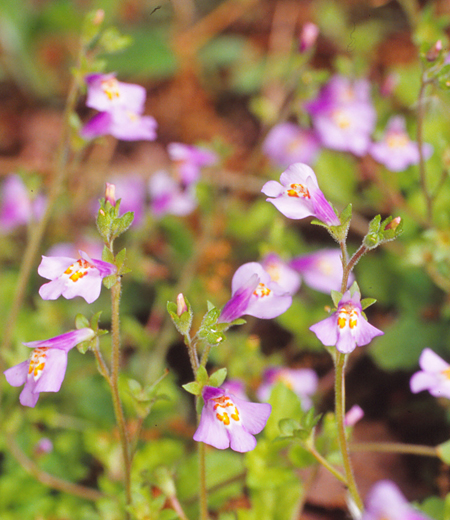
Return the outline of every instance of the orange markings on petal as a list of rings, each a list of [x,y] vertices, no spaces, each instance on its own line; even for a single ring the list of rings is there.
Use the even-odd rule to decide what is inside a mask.
[[[259,283],[258,287],[257,287],[253,293],[254,295],[258,297],[262,297],[269,296],[271,292],[271,290],[263,283]]]
[[[118,81],[114,78],[110,78],[106,80],[103,80],[101,83],[103,92],[105,93],[109,100],[113,100],[115,98],[119,98],[120,96],[120,91]]]
[[[74,282],[78,281],[81,278],[88,274],[88,269],[94,267],[87,261],[83,259],[79,259],[79,260],[67,268],[64,274],[69,275],[69,278]]]
[[[302,198],[310,199],[311,197],[308,188],[301,184],[297,183],[292,183],[294,184],[290,184],[289,188],[287,191],[287,195],[291,197]]]

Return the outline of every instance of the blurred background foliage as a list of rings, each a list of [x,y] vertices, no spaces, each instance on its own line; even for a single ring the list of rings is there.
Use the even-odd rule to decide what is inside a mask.
[[[206,172],[198,188],[199,210],[187,217],[167,216],[157,220],[148,210],[143,223],[132,227],[120,244],[127,247],[132,272],[123,279],[122,318],[124,352],[122,389],[131,431],[139,426],[139,409],[128,388],[127,377],[149,385],[160,377],[167,364],[171,372],[158,386],[160,394],[141,430],[134,468],[137,519],[176,518],[159,489],[154,470],[165,465],[176,480],[178,496],[193,519],[196,514],[196,457],[192,437],[196,425],[193,402],[179,387],[192,379],[187,354],[165,312],[165,304],[183,290],[195,311],[194,329],[199,326],[208,299],[219,307],[230,298],[230,280],[237,266],[273,251],[286,259],[332,245],[325,231],[304,221],[288,221],[263,199],[259,189],[267,179],[277,179],[282,170],[260,152],[268,130],[282,120],[309,121],[302,104],[315,97],[321,85],[334,73],[370,79],[377,116],[376,138],[380,137],[391,114],[404,114],[411,137],[417,130],[417,103],[422,71],[419,50],[441,39],[447,49],[450,11],[446,2],[319,0],[147,0],[1,0],[0,13],[0,176],[19,172],[30,190],[45,189],[51,178],[65,100],[84,16],[91,9],[104,9],[106,22],[131,38],[131,44],[116,54],[102,56],[107,71],[115,71],[120,80],[143,84],[148,92],[147,110],[160,124],[156,143],[128,143],[106,138],[91,146],[83,164],[75,166],[42,245],[42,255],[59,242],[80,243],[88,237],[95,240],[94,207],[106,181],[136,173],[147,180],[158,169],[170,167],[165,145],[173,141],[207,144],[221,156],[221,165]],[[390,172],[370,158],[323,149],[313,166],[325,195],[340,211],[351,201],[355,214],[349,236],[349,249],[354,252],[366,232],[368,222],[375,214],[402,216],[405,232],[399,240],[368,255],[355,268],[362,295],[379,301],[367,311],[371,322],[386,333],[366,348],[358,349],[350,366],[351,401],[362,405],[369,419],[379,419],[383,408],[386,422],[398,440],[435,443],[448,439],[449,429],[443,410],[428,396],[418,396],[413,406],[407,380],[425,346],[450,360],[450,271],[449,90],[433,88],[427,92],[423,137],[435,150],[427,165],[429,187],[437,188],[432,220],[428,220],[416,165],[398,173]],[[110,397],[91,356],[71,352],[62,392],[42,396],[36,409],[20,409],[17,390],[3,382],[2,419],[0,435],[0,515],[2,520],[121,519],[112,497],[121,495],[121,460]],[[330,298],[303,285],[291,308],[276,320],[265,322],[250,318],[245,326],[228,331],[227,341],[211,353],[210,370],[226,365],[229,377],[244,379],[250,396],[254,396],[265,367],[275,364],[316,369],[322,381],[315,404],[322,412],[332,408],[331,359],[308,328],[323,317]],[[306,464],[304,454],[293,450],[288,459],[279,456],[282,446],[268,442],[277,436],[275,421],[263,433],[257,449],[244,458],[233,452],[208,451],[211,506],[220,519],[286,519],[298,506],[302,491],[291,470]],[[15,331],[13,349],[2,354],[7,367],[20,362],[29,354],[22,342],[50,337],[71,329],[77,312],[89,316],[102,309],[102,325],[108,327],[110,316],[107,290],[91,307],[81,300],[41,301],[37,291],[43,280],[34,274]],[[27,237],[25,228],[1,236],[0,313],[7,315]],[[93,501],[45,485],[45,473],[98,490]],[[320,28],[316,50],[307,59],[298,52],[298,36],[302,25],[313,20]],[[436,492],[436,467],[407,478],[422,491]],[[294,395],[271,396],[282,411],[277,420],[300,413]],[[432,428],[400,426],[408,409],[418,421],[426,411]],[[43,437],[53,442],[51,453],[40,453],[37,447]],[[84,119],[90,112],[80,103],[78,113]],[[16,452],[17,445],[29,457],[26,462]],[[102,348],[108,352],[108,336],[102,338]],[[394,78],[388,96],[382,90]]]

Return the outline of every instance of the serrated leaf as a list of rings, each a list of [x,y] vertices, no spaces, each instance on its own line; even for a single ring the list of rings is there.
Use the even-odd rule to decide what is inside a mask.
[[[206,368],[202,365],[200,365],[197,371],[196,379],[199,384],[205,385],[208,381],[208,374]]]
[[[124,248],[116,255],[115,260],[115,262],[114,262],[118,269],[119,271],[127,258],[127,254],[126,248]]]
[[[317,219],[312,219],[310,223],[316,225],[323,227],[327,229],[329,228],[329,226],[323,222]]]
[[[98,312],[92,316],[90,323],[90,327],[94,330],[98,331],[98,326],[101,315],[102,315],[102,311],[100,311]],[[106,330],[105,333],[107,332]]]
[[[361,300],[361,304],[362,310],[364,310],[375,303],[376,303],[377,300],[374,298],[365,298]]]
[[[102,253],[102,260],[109,263],[114,264],[114,256],[112,252],[108,247],[104,246]]]
[[[107,276],[103,280],[103,284],[107,289],[111,289],[115,284],[117,281],[117,275],[115,274]]]
[[[142,388],[141,384],[137,381],[133,379],[128,379],[127,382],[129,388],[131,393],[133,396],[137,396],[142,392]]]
[[[209,385],[214,387],[218,387],[222,385],[226,378],[227,374],[227,369],[225,368],[221,368],[212,374],[209,379]]]
[[[81,354],[85,354],[89,349],[91,341],[85,341],[81,343],[80,342],[77,346],[77,349]]]
[[[183,385],[182,386],[186,391],[192,394],[197,396],[201,394],[200,386],[198,382],[194,381]]]
[[[301,429],[301,428],[300,424],[296,420],[289,418],[285,418],[279,421],[279,427],[281,434],[287,437],[291,437],[293,436],[295,431]]]
[[[449,465],[450,463],[450,440],[449,440],[437,446],[436,450],[438,456],[445,464]]]
[[[331,296],[334,306],[337,308],[342,297],[343,296],[341,292],[333,290],[331,290]]]

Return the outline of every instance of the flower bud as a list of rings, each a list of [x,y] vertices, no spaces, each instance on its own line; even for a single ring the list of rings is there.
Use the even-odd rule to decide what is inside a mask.
[[[188,308],[184,298],[184,296],[181,292],[180,295],[179,293],[176,300],[177,304],[177,313],[178,317],[181,317],[182,314],[188,311]]]
[[[395,231],[397,229],[401,222],[401,217],[396,217],[390,222],[386,225],[385,230],[393,230]]]
[[[442,49],[442,41],[438,40],[429,50],[426,55],[426,57],[427,61],[432,62],[436,60],[438,58],[440,53]]]
[[[107,182],[106,184],[105,195],[105,202],[109,202],[112,206],[116,206],[115,189],[115,185]]]
[[[105,13],[103,9],[98,9],[95,13],[93,21],[93,24],[97,26],[101,25],[104,19]]]
[[[300,45],[299,46],[299,51],[302,53],[307,51],[312,48],[315,44],[319,33],[319,29],[317,25],[311,22],[308,22],[303,25],[299,40]]]

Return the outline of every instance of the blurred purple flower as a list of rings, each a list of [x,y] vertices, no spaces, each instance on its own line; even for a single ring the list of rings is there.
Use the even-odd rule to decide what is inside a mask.
[[[292,296],[287,292],[277,283],[273,281],[269,273],[263,268],[261,264],[254,262],[249,262],[239,267],[235,273],[232,280],[232,297],[224,306],[218,319],[218,323],[229,323],[244,315],[248,315],[263,319],[271,319],[285,312],[290,306],[292,302]]]
[[[353,405],[347,412],[345,415],[344,422],[345,426],[350,426],[350,427],[354,426],[357,422],[363,418],[364,414],[364,412],[362,408],[358,405]]]
[[[242,380],[238,379],[230,379],[221,385],[221,389],[227,394],[232,394],[239,399],[247,401],[249,400],[246,394],[245,389],[245,385]]]
[[[157,124],[152,116],[143,116],[145,105],[146,91],[142,86],[133,84],[118,82],[114,74],[93,74],[86,77],[86,82],[88,86],[88,93],[86,102],[87,106],[99,110],[99,114],[95,115],[81,130],[82,137],[89,139],[105,135],[112,135],[118,139],[131,141],[138,140],[155,140]]]
[[[300,36],[299,41],[299,51],[302,53],[307,51],[312,48],[315,44],[319,33],[319,29],[317,25],[311,22],[308,22],[303,25]]]
[[[25,385],[20,395],[20,403],[25,406],[34,407],[39,397],[39,392],[57,392],[60,388],[65,375],[68,351],[80,343],[94,337],[94,331],[88,327],[66,333],[46,340],[23,343],[28,347],[34,349],[29,359],[5,371],[4,374],[9,384],[15,387]]]
[[[358,156],[364,155],[369,147],[371,134],[374,128],[376,120],[376,114],[370,99],[370,84],[364,80],[351,81],[343,76],[334,76],[321,90],[317,98],[306,105],[306,109],[312,117],[313,125],[322,144],[331,149],[351,152]]]
[[[411,141],[406,131],[405,119],[401,116],[395,116],[390,119],[388,123],[382,140],[371,144],[368,151],[373,158],[391,171],[404,171],[408,166],[419,163],[419,148],[416,142]],[[426,160],[433,154],[433,147],[427,143],[423,143],[423,155]]]
[[[318,139],[311,130],[304,129],[293,123],[292,122],[281,123],[273,127],[268,134],[263,144],[263,152],[277,165],[285,168],[294,163],[300,162],[310,165],[314,162],[320,147]]]
[[[24,225],[41,218],[45,210],[46,200],[44,196],[39,195],[33,199],[19,175],[12,174],[6,177],[2,187],[2,191],[0,207],[0,232],[8,233],[19,226]]]
[[[170,159],[176,163],[176,169],[179,179],[183,185],[187,186],[199,180],[201,168],[214,165],[218,160],[217,155],[213,152],[204,148],[175,142],[169,144],[167,148]]]
[[[417,372],[411,377],[410,386],[412,392],[417,393],[424,390],[428,390],[433,397],[441,397],[450,398],[450,365],[429,348],[424,348],[419,359],[419,364],[421,371]]]
[[[64,298],[69,299],[79,296],[83,297],[87,303],[91,303],[99,297],[101,290],[102,280],[107,276],[114,274],[117,270],[116,266],[107,262],[101,260],[91,259],[84,251],[79,251],[81,258],[77,260],[72,258],[64,257],[50,257],[42,256],[42,260],[38,269],[38,274],[43,277],[52,280],[40,287],[39,294],[45,300],[56,300],[61,294]]]
[[[151,209],[156,216],[161,216],[165,214],[171,214],[179,216],[185,216],[192,212],[197,206],[197,201],[195,195],[195,185],[193,184],[187,187],[182,186],[165,171],[161,170],[152,175],[149,181],[149,190],[151,202]]]
[[[259,400],[264,401],[269,399],[272,388],[277,382],[281,382],[289,388],[300,398],[303,409],[306,410],[310,409],[312,405],[311,396],[317,391],[318,383],[318,376],[314,370],[305,368],[301,369],[293,369],[278,367],[271,367],[264,372],[263,381],[258,389],[257,394]]]
[[[211,445],[218,449],[225,449],[229,447],[233,450],[239,452],[247,452],[255,449],[257,441],[254,436],[264,428],[271,412],[271,405],[264,403],[252,403],[238,398],[231,393],[227,392],[222,388],[217,388],[205,386],[202,394],[205,404],[202,410],[200,422],[193,438],[196,441]]]
[[[350,289],[343,294],[338,306],[337,311],[327,318],[311,326],[310,330],[315,333],[319,340],[326,346],[336,346],[337,350],[345,354],[352,352],[358,346],[363,346],[368,344],[375,337],[385,333],[373,326],[363,317],[359,291],[355,291],[352,297],[350,294]]]
[[[86,237],[82,237],[72,242],[62,242],[54,245],[48,250],[45,256],[50,257],[76,257],[80,250],[84,251],[92,258],[102,257],[103,245],[97,238]]]
[[[335,226],[340,225],[340,221],[333,209],[319,188],[316,176],[313,170],[307,165],[300,163],[295,163],[282,173],[280,179],[281,184],[276,181],[268,181],[263,187],[261,191],[269,197],[267,201],[271,202],[282,214],[291,219],[301,219],[309,216],[313,216],[330,226]]]
[[[343,274],[343,270],[341,258],[341,253],[339,249],[324,249],[316,252],[297,257],[291,260],[288,265],[299,273],[306,284],[314,289],[328,294],[333,290],[338,291],[341,289],[341,285]],[[354,282],[354,275],[351,273],[349,277],[349,286]]]
[[[41,440],[35,445],[34,452],[34,454],[37,456],[44,454],[49,453],[53,450],[53,445],[52,441],[48,438],[43,438],[39,439]]]
[[[415,509],[408,503],[395,483],[387,480],[382,480],[373,485],[366,499],[366,508],[360,520],[428,520],[428,517]]]
[[[296,293],[300,287],[301,283],[301,276],[277,255],[273,253],[267,255],[262,259],[261,264],[263,268],[270,276],[273,282],[276,282],[283,290],[292,295]]]

